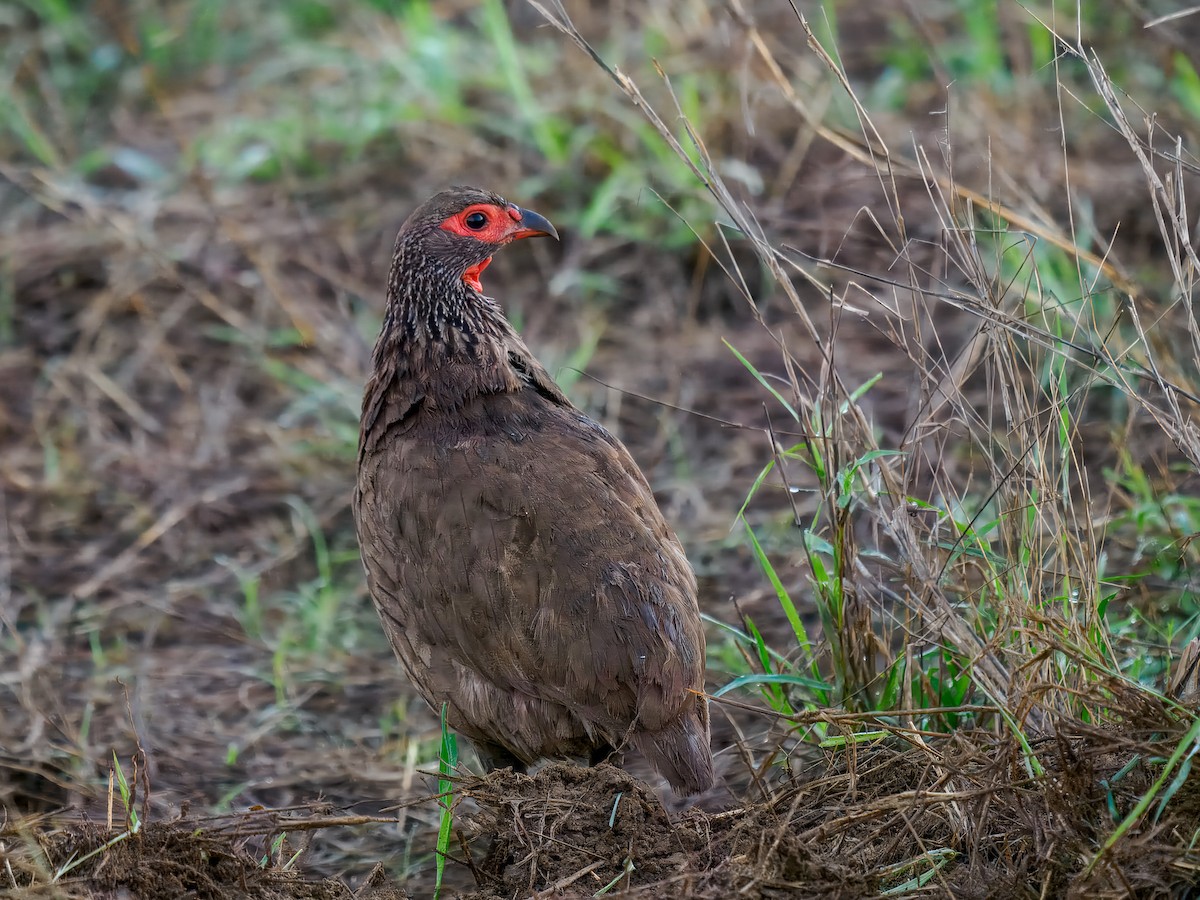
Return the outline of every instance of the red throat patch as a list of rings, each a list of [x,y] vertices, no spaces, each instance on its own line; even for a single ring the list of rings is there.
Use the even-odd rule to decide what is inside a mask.
[[[488,257],[481,262],[467,269],[462,276],[462,280],[469,286],[478,292],[482,293],[482,287],[480,279],[480,275],[492,261],[492,257]]]

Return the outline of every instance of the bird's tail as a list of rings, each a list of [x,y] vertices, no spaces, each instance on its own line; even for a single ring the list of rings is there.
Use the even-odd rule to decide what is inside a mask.
[[[640,731],[632,735],[633,742],[659,773],[666,777],[675,792],[680,795],[690,795],[700,793],[711,787],[714,781],[713,761],[711,752],[707,704],[698,697],[691,709],[684,715],[659,731]]]

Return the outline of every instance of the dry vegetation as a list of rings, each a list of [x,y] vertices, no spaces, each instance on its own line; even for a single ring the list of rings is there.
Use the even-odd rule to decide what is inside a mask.
[[[563,247],[529,246],[498,260],[489,284],[567,391],[629,443],[682,536],[703,583],[721,791],[684,810],[624,771],[551,765],[532,776],[454,774],[445,894],[479,897],[1191,896],[1200,882],[1200,785],[1190,772],[1199,745],[1200,622],[1200,329],[1196,317],[1200,14],[1129,0],[1099,11],[1062,2],[756,3],[749,0],[544,4],[300,0],[288,3],[23,0],[0,17],[0,634],[0,889],[19,897],[395,897],[433,894],[440,726],[401,679],[365,595],[348,510],[359,397],[395,229],[412,204],[446,183],[482,183],[550,216],[564,236]]]

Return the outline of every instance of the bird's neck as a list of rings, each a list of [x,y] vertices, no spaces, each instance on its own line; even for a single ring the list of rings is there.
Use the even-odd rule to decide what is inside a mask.
[[[508,363],[508,344],[513,331],[496,302],[459,283],[437,285],[402,285],[403,291],[391,291],[386,316],[373,355],[374,372],[388,382],[412,385],[427,397],[447,406],[459,405],[472,396],[516,389],[519,385]]]

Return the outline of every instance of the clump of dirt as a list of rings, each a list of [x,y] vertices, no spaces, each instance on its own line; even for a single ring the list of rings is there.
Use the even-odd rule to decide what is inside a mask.
[[[604,888],[621,897],[645,896],[668,885],[682,897],[727,897],[740,890],[745,897],[858,896],[872,893],[868,878],[846,863],[823,859],[796,837],[780,830],[781,818],[767,806],[747,806],[714,815],[694,808],[672,818],[654,792],[622,770],[606,764],[591,770],[556,763],[530,776],[504,771],[462,785],[462,794],[478,803],[480,810],[465,826],[478,837],[493,840],[482,863],[474,867],[482,888],[466,895],[463,900],[497,900],[518,897],[590,898]]]
[[[76,824],[52,833],[25,837],[38,846],[3,854],[14,888],[7,896],[29,900],[44,897],[113,900],[136,897],[140,900],[174,900],[185,897],[201,900],[407,900],[408,894],[394,885],[379,865],[354,892],[340,879],[308,880],[297,870],[267,864],[249,853],[244,843],[222,833],[203,829],[181,822],[145,826],[139,832],[121,838],[91,823]],[[63,877],[51,881],[51,873],[68,868]]]

